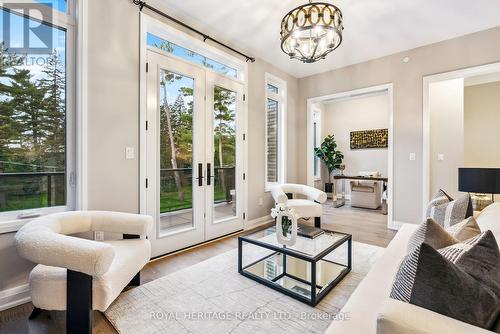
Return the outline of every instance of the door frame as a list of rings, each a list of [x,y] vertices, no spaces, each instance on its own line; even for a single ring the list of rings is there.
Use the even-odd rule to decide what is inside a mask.
[[[242,173],[248,174],[248,63],[206,43],[153,17],[141,12],[139,16],[140,20],[139,76],[139,151],[138,155],[139,159],[139,178],[138,182],[139,192],[139,214],[147,214],[147,191],[146,187],[147,169],[147,132],[146,128],[147,112],[147,52],[148,48],[147,43],[147,33],[151,32],[158,36],[184,47],[231,66],[237,69],[239,74],[238,79],[233,79],[243,84],[243,90],[246,97],[246,103],[243,104],[243,123],[241,127],[241,134],[245,136],[241,149],[243,154]],[[242,183],[241,190],[242,212],[246,214],[243,220],[243,227],[247,229],[248,223],[248,176]],[[171,57],[186,61],[171,54],[165,54]],[[208,72],[212,70],[204,68]]]
[[[361,97],[377,93],[387,93],[388,99],[388,173],[387,196],[388,213],[387,218],[387,225],[389,229],[397,230],[399,226],[393,219],[393,185],[394,171],[393,132],[393,83],[388,83],[364,88],[340,92],[327,95],[310,98],[307,99],[307,161],[306,165],[307,175],[307,184],[314,187],[314,161],[312,144],[313,146],[313,104],[319,102],[341,99]]]
[[[498,73],[500,72],[500,62],[497,62],[489,64],[476,66],[435,74],[426,76],[423,77],[423,101],[422,120],[423,124],[422,131],[422,174],[423,178],[422,187],[422,216],[424,220],[426,216],[426,209],[430,199],[430,167],[431,159],[430,154],[431,150],[430,147],[431,143],[430,141],[431,113],[429,91],[430,93],[430,85],[433,83],[461,78],[465,79],[471,77],[489,74]]]

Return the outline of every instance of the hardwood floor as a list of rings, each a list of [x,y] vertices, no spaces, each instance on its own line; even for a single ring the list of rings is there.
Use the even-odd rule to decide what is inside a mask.
[[[330,202],[324,205],[324,212],[321,223],[324,228],[352,234],[353,240],[378,246],[386,247],[397,232],[387,229],[387,216],[383,215],[377,210],[369,210],[352,208],[347,205],[340,208],[333,208]],[[151,261],[141,272],[141,283],[143,284],[208,259],[237,247],[237,233],[228,237],[193,248],[171,255]],[[33,308],[31,302],[0,312],[0,333],[31,333],[64,333],[65,323],[65,317],[64,312],[44,312],[34,319],[29,321],[27,319]],[[94,312],[94,324],[93,333],[117,333],[104,316],[99,312]],[[306,224],[313,224],[312,218]]]

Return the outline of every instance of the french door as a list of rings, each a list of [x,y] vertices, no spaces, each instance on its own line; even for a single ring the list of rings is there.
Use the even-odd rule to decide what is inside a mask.
[[[243,146],[241,130],[243,123],[243,85],[239,82],[185,61],[149,50],[147,56],[149,70],[147,74],[147,116],[148,128],[146,138],[147,156],[146,167],[147,171],[146,212],[155,219],[155,228],[150,236],[153,257],[174,251],[239,230],[243,229]]]

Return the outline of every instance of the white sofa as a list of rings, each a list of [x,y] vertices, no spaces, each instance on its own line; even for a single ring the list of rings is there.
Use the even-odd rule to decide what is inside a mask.
[[[347,319],[332,322],[325,333],[330,334],[375,334],[443,334],[447,333],[460,334],[486,334],[491,332],[420,307],[389,298],[393,280],[401,260],[406,254],[408,240],[418,225],[410,224],[405,224],[400,229],[381,257],[374,265],[363,281],[359,285],[341,311]],[[496,237],[497,243],[500,239],[500,203],[494,203],[481,212],[477,219],[478,224],[482,231],[491,230]]]

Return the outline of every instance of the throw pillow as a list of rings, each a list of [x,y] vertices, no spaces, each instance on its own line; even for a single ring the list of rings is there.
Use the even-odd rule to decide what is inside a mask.
[[[446,228],[446,231],[452,236],[460,241],[464,241],[473,237],[481,233],[480,227],[478,226],[477,222],[474,217],[470,217],[465,219],[459,223]]]
[[[469,194],[464,194],[455,199],[452,198],[442,190],[440,189],[433,199],[428,203],[426,218],[432,218],[442,226],[446,228],[456,224],[473,215],[472,202]]]
[[[443,257],[439,252],[424,242],[404,258],[397,272],[390,295],[391,298],[422,307],[430,310],[479,327],[490,329],[494,324],[500,312],[500,298],[488,288],[481,284],[459,267]]]
[[[441,255],[459,267],[473,277],[478,281],[487,286],[500,297],[500,252],[495,237],[491,231],[486,231],[468,240],[438,250]]]
[[[412,235],[409,240],[407,249],[408,253],[409,253],[416,249],[420,245],[425,242],[426,243],[435,249],[443,248],[454,244],[460,241],[454,237],[447,232],[443,227],[430,218],[429,218],[425,221],[424,221]]]

